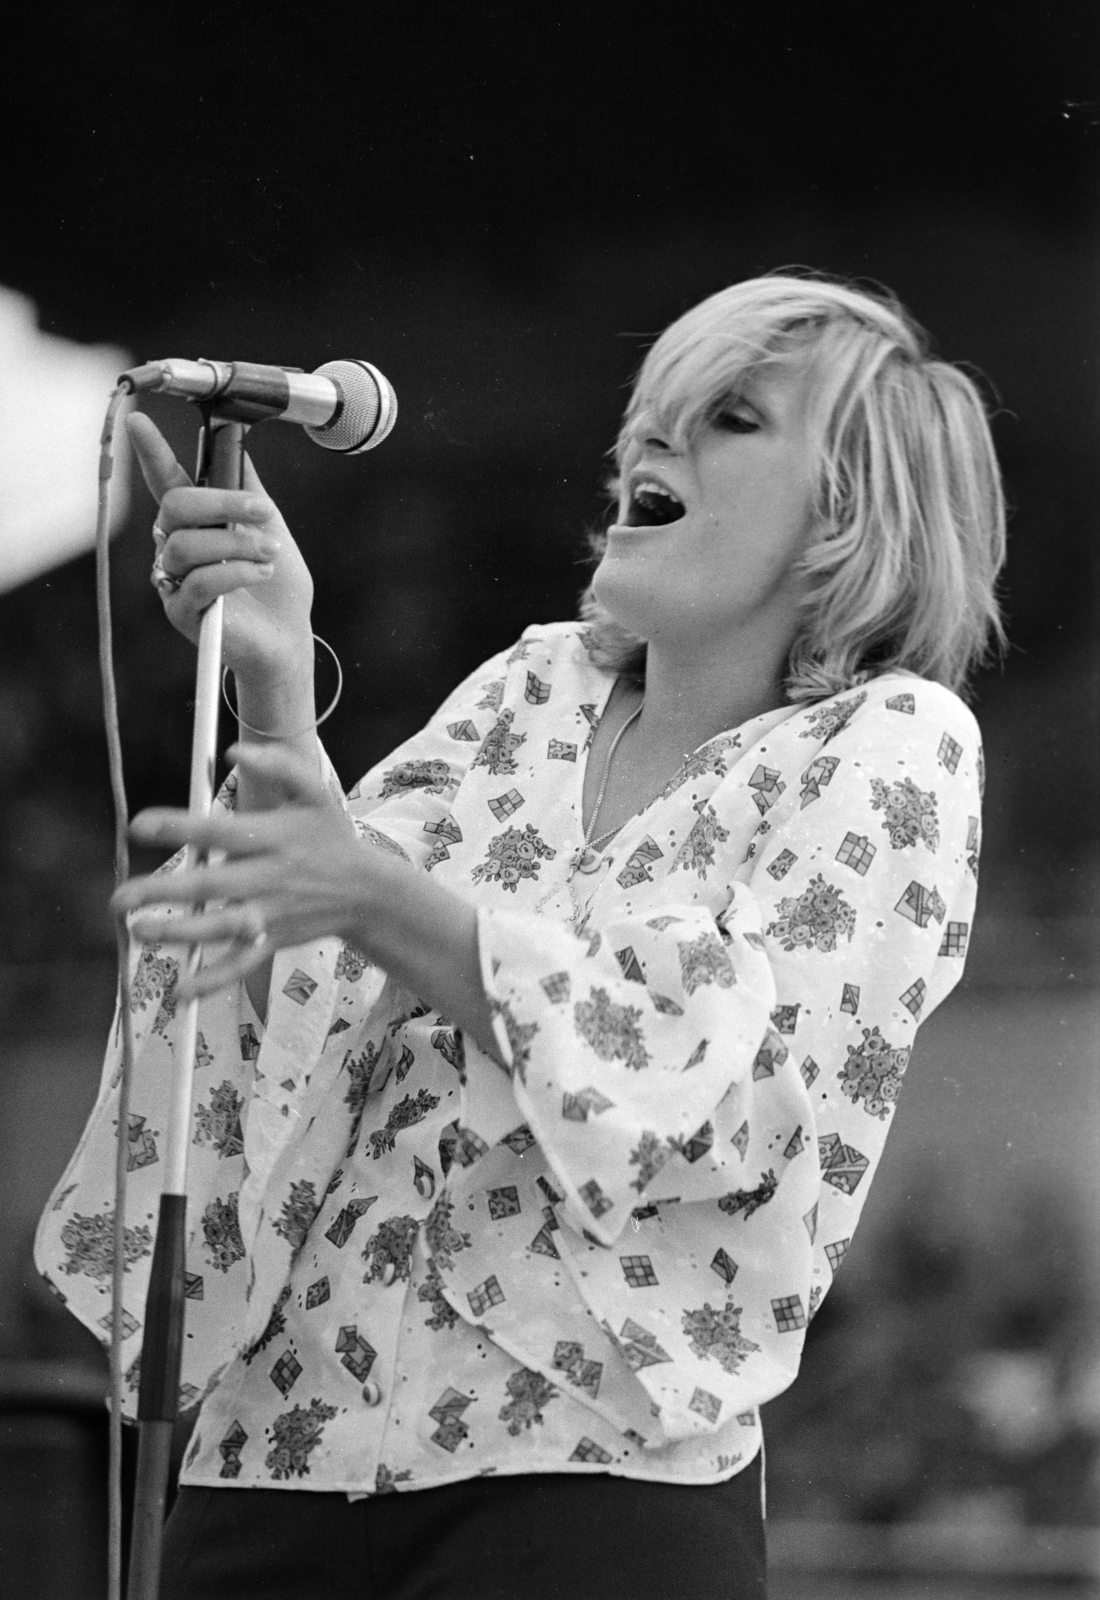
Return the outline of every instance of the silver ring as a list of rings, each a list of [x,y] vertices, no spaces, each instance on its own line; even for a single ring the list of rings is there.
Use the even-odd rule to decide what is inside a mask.
[[[176,593],[182,585],[183,580],[168,573],[163,565],[162,553],[158,551],[150,572],[150,581],[162,597],[166,598]]]

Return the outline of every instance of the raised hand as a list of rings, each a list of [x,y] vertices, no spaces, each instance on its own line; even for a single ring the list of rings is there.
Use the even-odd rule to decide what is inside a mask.
[[[239,490],[196,488],[155,425],[141,413],[128,417],[129,434],[148,488],[158,504],[157,525],[162,532],[161,563],[167,575],[183,581],[174,593],[162,595],[165,611],[172,624],[189,639],[197,642],[202,614],[219,594],[225,596],[223,654],[237,679],[238,691],[262,702],[266,710],[283,688],[299,701],[304,674],[312,681],[313,650],[310,626],[313,586],[309,571],[277,507],[267,495],[250,461],[245,464],[246,488]]]
[[[174,846],[185,843],[224,857],[205,868],[158,874],[126,883],[113,898],[115,911],[136,912],[131,930],[141,940],[220,946],[206,965],[180,983],[176,994],[181,1003],[217,992],[244,977],[260,1015],[264,1015],[273,952],[330,935],[341,937],[472,1036],[495,1059],[500,1060],[490,1006],[482,985],[475,908],[395,855],[359,837],[354,824],[325,791],[310,760],[280,744],[254,748],[242,744],[228,753],[243,778],[270,794],[272,809],[198,821],[183,811],[150,810],[138,815],[131,828],[144,844]],[[191,908],[173,916],[141,909],[168,904]]]
[[[373,868],[380,853],[360,840],[351,821],[318,781],[315,764],[279,746],[260,748],[240,745],[228,753],[241,775],[261,780],[271,795],[272,809],[195,821],[186,811],[155,808],[138,814],[130,831],[141,844],[174,847],[187,842],[201,853],[215,852],[216,860],[208,866],[132,880],[116,893],[113,908],[134,911],[148,905],[202,907],[171,915],[146,913],[134,919],[132,932],[141,940],[224,946],[212,962],[179,987],[180,1000],[212,993],[268,963],[276,950],[328,935],[350,936],[358,926],[370,896]]]

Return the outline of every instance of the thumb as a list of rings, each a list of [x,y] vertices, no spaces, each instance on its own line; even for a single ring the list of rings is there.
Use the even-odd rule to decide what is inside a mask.
[[[306,806],[328,805],[328,795],[317,774],[315,761],[278,743],[262,746],[237,742],[226,751],[226,760],[252,777],[261,779],[281,797],[282,802]]]
[[[191,485],[192,480],[178,461],[169,445],[151,419],[139,412],[132,412],[126,419],[128,437],[136,455],[146,484],[158,505],[169,488]]]

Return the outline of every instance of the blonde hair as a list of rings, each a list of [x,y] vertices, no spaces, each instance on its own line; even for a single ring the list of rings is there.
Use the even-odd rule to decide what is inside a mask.
[[[811,434],[818,454],[814,506],[820,535],[799,563],[807,578],[804,622],[791,646],[786,687],[792,701],[823,698],[879,672],[904,669],[962,691],[969,671],[1005,640],[994,586],[1005,555],[1005,512],[1000,477],[983,400],[973,380],[958,367],[930,357],[928,337],[892,295],[873,293],[824,276],[786,273],[747,280],[711,296],[673,323],[649,350],[638,375],[615,450],[619,462],[638,414],[651,411],[670,440],[682,449],[755,373],[795,362],[805,363],[810,382]],[[587,589],[580,602],[594,659],[619,672],[643,674],[646,645],[617,624]],[[606,536],[594,536],[593,551],[601,556]]]

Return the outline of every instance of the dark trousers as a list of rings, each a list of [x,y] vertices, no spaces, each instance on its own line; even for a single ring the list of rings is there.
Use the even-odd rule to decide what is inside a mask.
[[[166,1529],[161,1600],[681,1600],[766,1600],[759,1458],[741,1473],[719,1485],[687,1487],[601,1475],[545,1474],[477,1478],[451,1485],[351,1502],[341,1493],[245,1489],[182,1489]]]

